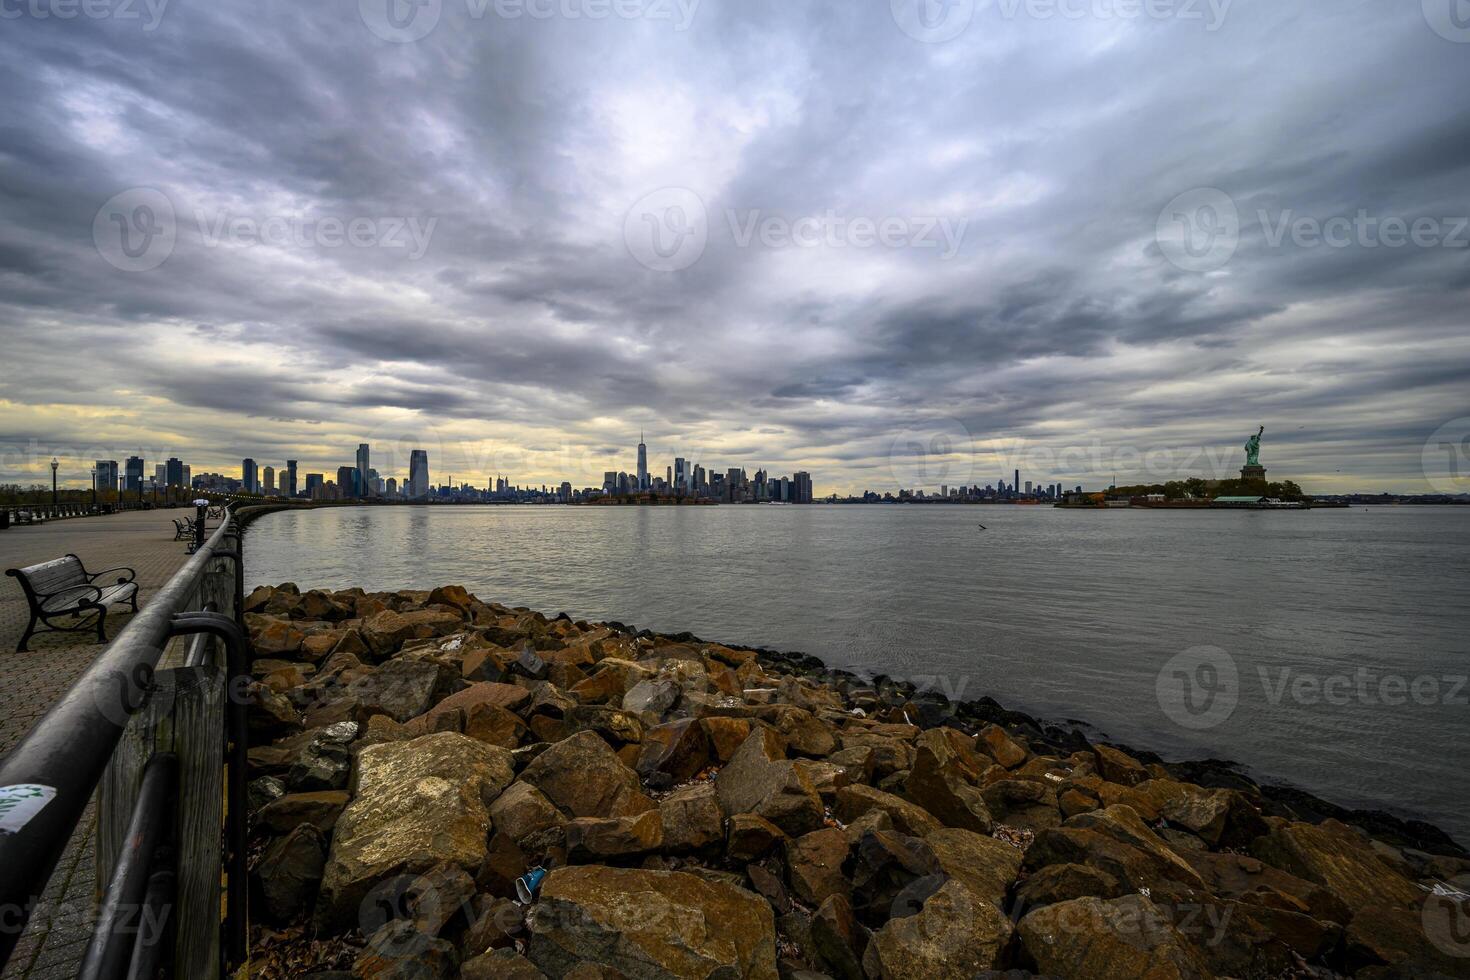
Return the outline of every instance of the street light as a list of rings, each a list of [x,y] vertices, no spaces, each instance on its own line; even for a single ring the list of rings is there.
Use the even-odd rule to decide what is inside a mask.
[[[90,470],[92,481],[92,510],[95,514],[97,510],[97,481],[98,471],[95,467]]]
[[[59,465],[59,461],[54,456],[50,464],[53,477],[53,507],[57,506],[58,502],[57,479],[57,472]]]

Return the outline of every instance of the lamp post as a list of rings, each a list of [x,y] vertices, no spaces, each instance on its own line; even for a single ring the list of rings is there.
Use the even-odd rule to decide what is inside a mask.
[[[52,499],[53,507],[57,506],[58,502],[57,479],[57,473],[59,466],[59,461],[54,456],[50,464],[53,478],[53,488]]]
[[[90,472],[92,479],[92,510],[95,514],[97,510],[97,481],[98,471],[94,466]]]

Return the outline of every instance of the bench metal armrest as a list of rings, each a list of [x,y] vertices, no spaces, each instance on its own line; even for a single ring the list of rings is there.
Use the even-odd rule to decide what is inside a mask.
[[[99,578],[104,575],[114,572],[127,572],[127,578],[119,577],[116,584],[126,584],[134,581],[136,577],[136,573],[134,569],[124,566],[118,566],[87,575],[89,580],[94,582]]]

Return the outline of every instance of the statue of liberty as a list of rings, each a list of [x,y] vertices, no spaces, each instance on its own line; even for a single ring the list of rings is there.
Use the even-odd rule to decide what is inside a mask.
[[[1245,445],[1247,460],[1247,466],[1259,466],[1259,457],[1261,436],[1265,430],[1263,424],[1257,434],[1250,437]]]

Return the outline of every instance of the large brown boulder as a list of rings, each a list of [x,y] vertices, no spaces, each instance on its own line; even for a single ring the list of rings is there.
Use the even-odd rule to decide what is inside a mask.
[[[791,705],[771,705],[758,710],[757,717],[771,725],[784,737],[789,751],[801,756],[825,757],[836,749],[838,743],[829,726],[815,718],[810,711]]]
[[[533,835],[551,828],[563,826],[567,820],[556,807],[534,786],[527,782],[517,780],[502,792],[488,807],[494,829],[518,843]]]
[[[271,921],[281,924],[288,924],[307,911],[322,878],[326,847],[322,832],[308,823],[301,823],[285,835],[274,840],[265,850],[256,864],[254,873],[263,902],[262,910]]]
[[[265,615],[247,613],[245,617],[255,655],[263,657],[291,659],[301,648],[305,638],[303,631],[287,620]]]
[[[942,827],[941,823],[924,808],[909,801],[866,785],[851,785],[837,790],[836,811],[839,819],[850,824],[871,810],[877,809],[886,813],[891,819],[895,828],[902,833],[914,836],[923,837]]]
[[[1031,875],[1017,890],[1013,914],[1022,915],[1041,907],[1086,897],[1106,899],[1120,897],[1124,892],[1117,880],[1105,872],[1082,864],[1050,864]]]
[[[1050,905],[1025,915],[1016,926],[1024,951],[1042,975],[1093,980],[1208,980],[1213,976],[1198,952],[1173,925],[1167,912],[1154,905],[1148,898],[1136,894],[1109,900],[1088,897]]]
[[[1093,750],[1097,759],[1097,769],[1104,780],[1127,787],[1136,786],[1148,780],[1151,776],[1141,763],[1126,753],[1106,745],[1094,745]]]
[[[1208,892],[1221,898],[1238,900],[1244,903],[1304,913],[1319,919],[1344,924],[1352,918],[1352,911],[1344,902],[1324,886],[1303,879],[1244,854],[1195,851],[1181,855],[1200,875]]]
[[[850,896],[851,885],[843,873],[843,865],[848,855],[849,845],[845,834],[834,826],[813,831],[787,843],[785,849],[785,863],[792,894],[810,906],[820,906],[830,895]]]
[[[414,624],[404,616],[394,611],[386,609],[371,616],[360,627],[361,636],[374,658],[380,660],[387,658],[397,651],[404,641],[414,634]]]
[[[496,707],[513,713],[518,712],[531,702],[532,692],[517,685],[486,681],[476,683],[438,702],[427,714],[428,719],[458,711],[463,716],[477,707],[484,706]]]
[[[650,728],[643,732],[642,745],[636,767],[638,774],[655,788],[665,787],[687,781],[710,764],[709,740],[705,730],[698,719],[683,719]]]
[[[556,743],[539,755],[526,767],[521,778],[535,786],[555,805],[572,817],[614,817],[635,815],[657,807],[642,791],[637,773],[622,762],[606,741],[591,731],[582,731]]]
[[[952,879],[927,898],[918,914],[891,919],[874,933],[863,958],[867,975],[876,980],[946,980],[953,977],[971,977],[995,967],[1012,931],[1011,923],[993,904],[976,896],[961,882]]]
[[[561,977],[585,963],[602,967],[633,980],[684,980],[690,978],[776,980],[776,937],[773,913],[765,900],[741,888],[685,873],[593,866],[557,868],[546,877],[537,904],[530,910],[528,957],[547,975]]]
[[[1039,831],[1060,825],[1062,818],[1056,791],[1043,782],[1031,779],[1003,779],[990,784],[981,791],[982,798],[995,822],[1010,827]]]
[[[916,903],[936,891],[947,879],[935,854],[923,840],[891,831],[867,831],[856,843],[850,863],[854,911],[864,924],[877,929],[896,914],[912,914]]]
[[[769,728],[757,726],[716,778],[716,788],[721,807],[727,815],[750,813],[763,817],[790,836],[798,836],[822,826],[824,812],[819,795],[806,773],[784,757],[785,746],[780,736]]]
[[[439,733],[404,742],[391,742],[367,747],[358,755],[354,799],[337,821],[317,907],[318,926],[332,931],[356,925],[360,903],[375,883],[395,874],[420,873],[442,862],[474,872],[485,858],[491,822],[487,807],[514,778],[510,752],[454,733]]]
[[[323,833],[330,832],[349,801],[349,795],[346,791],[329,790],[322,791],[286,794],[266,804],[256,816],[258,824],[276,835],[286,834],[301,824],[310,824]]]
[[[660,810],[654,809],[630,816],[601,818],[591,817],[573,819],[564,826],[566,845],[570,859],[579,862],[589,862],[648,854],[661,848],[664,841],[663,827]]]
[[[1205,889],[1198,873],[1145,824],[1131,807],[1119,805],[1071,817],[1062,827],[1046,830],[1038,834],[1025,856],[1025,866],[1032,871],[1051,864],[1086,864],[1108,873],[1129,891],[1148,889],[1156,893],[1165,893],[1181,902],[1196,901]]]
[[[992,819],[979,788],[967,780],[965,761],[940,728],[922,733],[917,742],[915,760],[904,787],[905,795],[945,825],[960,828],[987,835],[992,830]]]
[[[977,738],[977,748],[983,751],[998,764],[1007,769],[1013,769],[1025,762],[1027,752],[998,726],[992,724],[983,729]]]
[[[363,714],[382,713],[401,723],[424,713],[433,702],[444,680],[443,667],[432,662],[401,659],[394,659],[384,663],[369,675],[353,684],[352,691],[361,705]]]
[[[1424,899],[1424,892],[1394,870],[1379,857],[1365,838],[1348,826],[1336,820],[1329,819],[1318,825],[1291,823],[1276,827],[1253,843],[1250,854],[1269,864],[1302,879],[1324,886],[1353,910],[1372,905],[1387,905],[1417,909]]]
[[[811,918],[811,951],[832,976],[840,980],[863,980],[862,957],[870,938],[869,931],[856,919],[849,901],[841,894],[834,894],[825,900]]]
[[[1010,844],[958,828],[944,828],[928,834],[923,841],[936,857],[943,872],[966,885],[972,894],[998,907],[1003,905],[1007,891],[1018,877],[1022,862],[1022,852]]]
[[[714,786],[709,781],[678,788],[659,802],[664,832],[663,850],[670,853],[682,853],[700,851],[718,845],[724,838],[723,818]]]
[[[1229,789],[1209,789],[1168,779],[1150,779],[1134,787],[1131,798],[1143,800],[1145,805],[1171,824],[1190,831],[1212,846],[1246,847],[1253,839],[1267,832],[1268,827],[1256,809],[1237,791]]]

